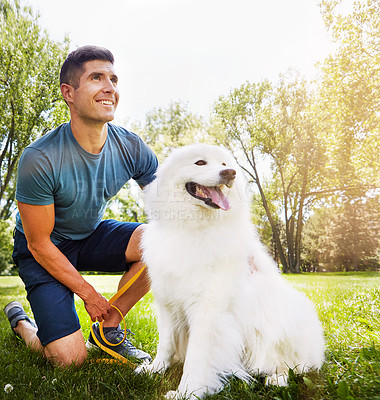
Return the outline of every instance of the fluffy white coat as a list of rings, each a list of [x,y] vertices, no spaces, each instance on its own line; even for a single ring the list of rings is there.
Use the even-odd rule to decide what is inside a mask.
[[[200,398],[207,393],[214,393],[222,389],[229,376],[233,375],[248,381],[253,373],[267,374],[267,382],[281,385],[286,384],[289,367],[300,373],[322,366],[324,354],[324,345],[321,325],[312,304],[305,295],[292,288],[281,276],[275,264],[259,240],[250,220],[248,205],[242,173],[231,154],[223,148],[206,145],[190,145],[173,152],[158,170],[156,179],[146,190],[146,204],[150,221],[144,233],[142,242],[144,258],[147,265],[158,313],[159,342],[157,356],[151,364],[140,367],[139,371],[162,372],[175,362],[184,361],[183,373],[178,389],[167,394],[167,398]],[[188,182],[199,184],[208,195],[207,187],[220,189],[212,197],[221,207],[193,196],[185,187]],[[232,180],[231,171],[236,171],[236,178]],[[202,197],[204,193],[198,189],[197,194]],[[229,182],[223,177],[229,174]]]

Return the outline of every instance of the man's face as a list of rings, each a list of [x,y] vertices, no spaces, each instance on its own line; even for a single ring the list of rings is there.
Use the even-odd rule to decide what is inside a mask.
[[[115,73],[113,64],[107,61],[99,60],[93,60],[84,63],[84,71],[81,76],[79,81],[79,85],[72,93],[72,118],[76,114],[75,116],[88,123],[105,123],[113,120],[116,109],[119,99],[119,93],[117,85],[118,79]]]

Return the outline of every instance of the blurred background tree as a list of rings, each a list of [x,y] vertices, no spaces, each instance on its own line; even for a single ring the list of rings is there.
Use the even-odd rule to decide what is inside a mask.
[[[0,239],[0,256],[6,253],[9,247],[8,228],[13,223],[9,220],[15,208],[15,198],[17,163],[24,148],[35,139],[53,127],[67,120],[68,113],[60,94],[59,79],[59,73],[60,67],[68,52],[69,43],[67,39],[62,43],[51,41],[46,32],[42,30],[38,23],[38,15],[34,14],[30,7],[22,6],[18,0],[0,0],[0,149],[0,216],[2,232]],[[0,273],[7,262],[3,261],[0,267]]]
[[[264,81],[258,84],[247,83],[232,91],[228,96],[220,97],[214,108],[214,123],[221,126],[220,130],[225,132],[224,137],[217,129],[215,132],[217,139],[232,150],[240,163],[257,187],[271,228],[276,251],[284,272],[300,272],[301,264],[301,242],[305,211],[309,209],[312,203],[311,194],[321,189],[321,171],[325,162],[324,151],[315,128],[314,97],[305,80],[292,70],[287,73],[281,76],[278,83],[274,84]],[[264,154],[270,168],[270,173],[264,181],[262,168],[266,166],[257,159]],[[281,240],[279,218],[282,214],[285,224],[285,240]]]
[[[161,163],[168,155],[175,148],[195,143],[211,141],[207,134],[207,124],[204,118],[193,113],[189,110],[188,104],[178,101],[173,101],[166,107],[159,107],[152,110],[147,114],[144,123],[135,123],[133,129],[155,152]]]
[[[320,203],[320,207],[327,207],[331,215],[325,223],[331,228],[326,239],[331,244],[329,254],[333,254],[328,263],[321,254],[325,268],[331,269],[356,270],[379,267],[380,229],[379,195],[380,183],[380,2],[376,0],[355,1],[351,12],[344,14],[340,8],[341,0],[322,0],[320,4],[322,15],[335,45],[335,49],[327,59],[320,63],[321,77],[318,83],[318,107],[320,117],[318,121],[320,136],[325,145],[327,161],[324,174],[326,175],[325,188],[326,195],[332,187],[338,189]]]
[[[0,190],[0,219],[8,219],[14,207],[15,195],[15,180],[17,163],[24,148],[37,137],[67,118],[67,112],[60,94],[59,79],[58,81],[60,67],[68,51],[68,41],[63,44],[51,41],[38,24],[38,16],[34,15],[31,9],[20,5],[19,1],[0,0],[0,107],[0,146],[1,151],[0,160],[1,185]]]

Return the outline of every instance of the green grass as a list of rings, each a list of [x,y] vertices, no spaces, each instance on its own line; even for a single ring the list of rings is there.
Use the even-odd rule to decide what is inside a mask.
[[[234,379],[230,381],[222,392],[208,398],[238,400],[271,399],[338,399],[342,400],[359,399],[380,400],[380,273],[360,273],[356,274],[316,274],[292,275],[285,277],[291,284],[308,295],[315,304],[324,328],[326,343],[326,361],[320,373],[312,373],[305,376],[291,376],[289,386],[284,388],[266,387],[258,376],[250,385]],[[100,351],[91,352],[88,362],[80,368],[71,367],[65,370],[54,368],[41,357],[27,349],[23,342],[17,339],[12,333],[5,315],[1,311],[0,316],[0,398],[12,399],[160,399],[167,391],[175,388],[180,380],[181,366],[172,367],[164,376],[156,376],[135,375],[127,365],[98,363],[93,360],[106,356]],[[135,334],[132,339],[135,344],[154,355],[157,347],[157,334],[152,297],[150,293],[133,308],[127,319],[128,326]],[[29,313],[30,309],[19,277],[0,277],[0,304],[1,310],[10,300],[19,299]],[[87,280],[109,299],[120,277],[113,276],[85,276]],[[90,321],[79,298],[76,304],[84,335],[86,339],[89,332]],[[13,389],[9,394],[4,391],[5,384],[11,384]]]

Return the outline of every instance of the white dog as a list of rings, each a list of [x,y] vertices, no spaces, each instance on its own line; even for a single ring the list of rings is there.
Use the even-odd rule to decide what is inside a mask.
[[[146,189],[146,203],[150,221],[143,235],[142,246],[158,311],[159,342],[157,356],[151,364],[139,367],[138,372],[162,372],[174,362],[184,361],[183,374],[178,389],[167,394],[166,398],[202,398],[205,394],[220,391],[229,376],[236,376],[247,381],[254,373],[266,374],[268,383],[286,385],[289,367],[298,372],[305,372],[312,368],[320,368],[323,362],[324,346],[321,326],[313,306],[306,296],[292,288],[281,276],[275,264],[258,239],[250,221],[248,204],[244,199],[244,183],[241,171],[230,153],[222,148],[206,145],[190,145],[175,151],[158,170],[156,180]]]

